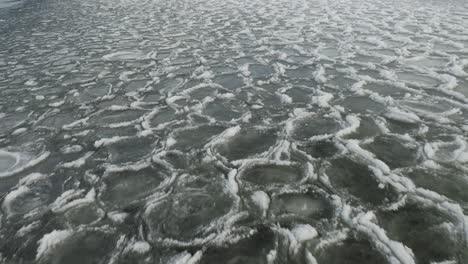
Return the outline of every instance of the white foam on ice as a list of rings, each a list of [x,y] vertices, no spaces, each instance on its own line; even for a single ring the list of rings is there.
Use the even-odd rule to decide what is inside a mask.
[[[255,191],[251,196],[251,198],[256,205],[262,210],[262,214],[264,218],[265,216],[270,204],[270,197],[265,192],[261,191]]]
[[[149,243],[145,241],[134,241],[136,242],[132,243],[130,248],[128,249],[131,251],[140,254],[144,254],[150,251],[151,247]]]
[[[67,162],[63,164],[62,163],[62,167],[67,168],[79,168],[85,165],[87,159],[91,157],[95,152],[93,151],[89,151],[81,157],[80,158],[70,162]]]
[[[310,240],[315,238],[318,237],[318,233],[316,229],[310,225],[306,224],[299,224],[295,226],[291,231],[294,235],[297,241],[302,242]]]
[[[348,135],[355,132],[359,128],[360,124],[360,118],[355,115],[348,115],[347,117],[346,115],[346,120],[349,125],[349,126],[341,130],[336,133],[336,136],[341,137]]]
[[[44,235],[38,242],[39,245],[37,249],[36,256],[36,262],[44,257],[45,257],[54,250],[62,244],[65,240],[73,236],[73,231],[71,230],[56,230]]]
[[[38,156],[31,159],[30,157],[19,153],[15,154],[19,158],[20,162],[15,163],[15,166],[4,172],[0,172],[0,178],[3,178],[12,176],[22,172],[30,168],[35,166],[45,160],[50,156],[50,152],[46,151],[44,152]],[[19,164],[23,164],[19,166],[18,167]]]
[[[198,251],[194,254],[193,255],[190,253],[185,251],[177,255],[176,255],[170,259],[169,258],[168,264],[195,264],[199,262],[203,254],[203,252],[202,251]]]
[[[66,191],[54,201],[51,205],[51,211],[58,213],[64,212],[70,209],[79,205],[84,204],[91,203],[95,201],[96,193],[93,187],[85,196],[84,194],[85,190],[78,190],[74,189]]]
[[[365,234],[374,241],[375,245],[379,251],[382,251],[392,263],[411,264],[415,264],[414,255],[412,251],[406,246],[399,242],[390,240],[386,234],[385,230],[380,227],[373,222],[373,220],[375,217],[372,212],[361,213],[354,217],[351,217],[352,208],[346,204],[343,209],[342,216],[343,220],[349,225]]]
[[[121,51],[115,52],[105,55],[102,57],[104,60],[113,61],[119,61],[136,60],[140,60],[145,58],[145,54],[140,51],[135,50],[133,51]]]
[[[420,119],[416,114],[401,110],[396,107],[389,107],[388,110],[388,112],[384,115],[388,118],[399,121],[407,123],[417,123],[422,121]]]

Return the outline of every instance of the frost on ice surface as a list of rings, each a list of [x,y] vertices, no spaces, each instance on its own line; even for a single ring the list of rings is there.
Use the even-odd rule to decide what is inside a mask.
[[[249,1],[221,0],[136,1],[124,0],[53,0],[31,1],[0,0],[0,263],[83,264],[99,263],[286,264],[468,264],[468,5],[462,0],[411,1],[407,0],[255,0]]]

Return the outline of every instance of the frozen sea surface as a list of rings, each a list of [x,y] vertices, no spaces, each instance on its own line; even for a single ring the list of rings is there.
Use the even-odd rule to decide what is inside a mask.
[[[0,2],[0,77],[0,263],[85,264],[89,263],[248,264],[468,264],[468,3],[463,0],[392,0],[170,0],[33,0],[7,9],[8,1]]]

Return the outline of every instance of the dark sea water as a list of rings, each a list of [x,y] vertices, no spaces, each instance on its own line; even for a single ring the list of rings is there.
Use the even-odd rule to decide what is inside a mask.
[[[285,264],[468,264],[468,1],[302,0],[37,0],[14,2],[0,1],[0,263],[103,264],[146,263],[189,264]]]

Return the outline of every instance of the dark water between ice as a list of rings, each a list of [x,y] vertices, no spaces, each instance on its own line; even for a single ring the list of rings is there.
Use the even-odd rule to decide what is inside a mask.
[[[172,1],[98,0],[36,0],[16,3],[0,1],[0,263],[166,263],[170,264],[195,263],[413,264],[468,264],[468,4],[463,1],[301,0],[176,0]]]

